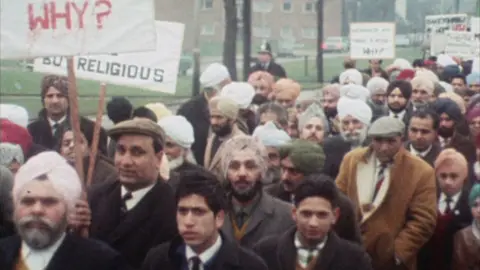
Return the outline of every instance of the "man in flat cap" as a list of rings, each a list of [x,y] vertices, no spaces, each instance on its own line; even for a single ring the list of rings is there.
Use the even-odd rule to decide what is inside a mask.
[[[82,196],[82,184],[74,168],[62,157],[58,153],[51,151],[45,151],[31,158],[25,165],[21,167],[15,178],[13,189],[14,221],[18,234],[0,240],[0,269],[28,269],[32,270],[47,269],[52,270],[75,269],[110,270],[130,269],[120,254],[101,242],[67,233],[67,227],[70,216],[75,210],[77,200]]]
[[[433,234],[436,224],[436,191],[435,176],[433,168],[403,148],[402,136],[405,128],[403,123],[400,119],[384,116],[375,121],[371,126],[368,133],[372,140],[370,147],[356,149],[346,155],[342,163],[336,181],[338,188],[350,198],[355,205],[356,215],[360,221],[364,245],[371,258],[375,270],[408,269],[416,269],[417,253]]]
[[[280,183],[272,186],[265,189],[266,192],[283,201],[294,204],[294,191],[307,176],[313,176],[322,174],[325,159],[325,155],[321,146],[311,142],[303,140],[296,140],[280,148],[281,169],[282,171]],[[341,213],[336,225],[335,230],[340,237],[354,242],[361,243],[359,228],[354,214],[353,205],[347,197],[341,194],[338,201],[339,207]],[[332,181],[334,180],[324,174],[324,177],[328,178]]]
[[[175,236],[177,228],[175,220],[176,210],[174,194],[172,190],[159,175],[159,169],[165,146],[165,135],[160,126],[148,119],[134,119],[121,122],[113,127],[109,132],[110,137],[116,141],[116,150],[114,160],[115,166],[118,171],[118,180],[110,181],[92,187],[88,195],[91,212],[92,223],[90,229],[90,236],[102,240],[121,253],[133,267],[140,267],[149,249],[161,243],[169,241]]]
[[[227,68],[223,65],[219,63],[212,63],[204,70],[200,77],[200,83],[203,89],[202,93],[194,97],[185,103],[178,109],[177,114],[183,116],[192,124],[194,131],[194,142],[192,146],[192,150],[195,158],[199,165],[204,165],[205,149],[209,133],[210,120],[209,111],[209,100],[216,96],[220,92],[223,87],[231,82],[231,77]]]
[[[271,45],[267,42],[264,42],[261,46],[258,55],[258,61],[252,68],[251,73],[258,71],[265,71],[269,73],[277,78],[286,78],[287,75],[283,67],[279,64],[275,62],[273,58]]]
[[[219,180],[224,180],[221,171],[221,150],[222,152],[224,142],[237,135],[244,134],[238,127],[237,121],[239,110],[238,103],[229,98],[223,97],[216,97],[211,99],[209,103],[211,133],[207,141],[204,160],[204,167],[219,177]]]

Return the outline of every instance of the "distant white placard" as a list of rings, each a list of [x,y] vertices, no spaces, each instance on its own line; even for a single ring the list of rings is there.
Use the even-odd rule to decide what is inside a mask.
[[[471,17],[470,20],[470,31],[477,34],[480,34],[480,17]]]
[[[395,58],[395,42],[396,28],[394,23],[350,23],[350,57],[353,59],[391,59]]]
[[[431,15],[425,17],[425,39],[430,45],[430,55],[437,55],[445,50],[446,42],[446,38],[444,34],[445,31],[466,31],[468,27],[468,14],[444,14],[442,15]]]
[[[157,47],[156,51],[140,53],[131,53],[112,55],[78,56],[74,58],[76,76],[79,78],[135,87],[160,92],[175,94],[177,79],[182,48],[184,32],[184,24],[169,22],[156,22],[157,32]],[[66,75],[66,57],[45,57],[34,60],[34,71],[39,72],[53,74]],[[79,93],[83,90],[79,88]]]
[[[155,50],[156,40],[154,20],[154,0],[57,0],[53,1],[39,0],[0,0],[0,59],[19,59],[48,56],[61,56],[86,55],[112,53],[150,51]]]
[[[447,38],[446,46],[445,50],[445,54],[452,56],[460,57],[464,59],[473,59],[477,55],[479,50],[478,46],[479,44],[475,37],[475,33],[471,32],[446,31],[445,34]]]

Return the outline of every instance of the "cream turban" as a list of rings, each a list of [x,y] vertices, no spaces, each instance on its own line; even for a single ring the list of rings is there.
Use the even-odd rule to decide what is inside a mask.
[[[338,115],[341,120],[349,115],[366,125],[370,124],[372,117],[372,111],[370,107],[367,103],[363,101],[358,99],[354,99],[346,97],[341,97],[338,102],[337,107]]]
[[[439,78],[438,77],[435,73],[428,69],[422,68],[423,69],[418,69],[415,73],[415,77],[424,77],[429,79],[433,82],[439,82]]]
[[[329,132],[329,126],[328,121],[322,109],[318,104],[314,103],[313,103],[302,113],[298,116],[298,128],[301,132],[309,120],[315,117],[316,117],[322,120],[323,124],[323,128],[326,134]]]
[[[371,95],[382,94],[386,94],[386,91],[388,87],[389,83],[387,80],[381,77],[376,76],[376,77],[371,78],[367,83],[366,88],[369,90]]]
[[[16,124],[25,128],[28,126],[29,118],[29,116],[27,110],[23,107],[17,105],[11,104],[0,104],[0,118],[6,119]]]
[[[209,101],[209,106],[210,114],[218,114],[230,119],[234,120],[237,119],[239,108],[238,104],[236,102],[229,98],[224,97],[216,96]]]
[[[361,85],[351,84],[346,84],[348,85],[343,85],[340,89],[340,96],[343,97],[348,97],[354,99],[359,99],[365,102],[367,101],[370,96],[371,95],[369,90],[368,89]]]
[[[392,65],[393,66],[397,67],[401,70],[409,69],[413,69],[413,67],[409,61],[405,59],[401,58],[396,58]]]
[[[21,166],[15,177],[13,191],[13,197],[15,202],[19,200],[22,193],[24,191],[25,185],[39,177],[45,175],[52,184],[56,191],[63,196],[69,207],[73,209],[76,201],[80,198],[82,191],[82,184],[76,171],[61,155],[56,152],[50,151],[46,151],[38,154],[29,159],[23,166]]]
[[[336,83],[334,84],[329,84],[325,86],[322,90],[323,96],[331,96],[334,98],[339,98],[340,96],[340,84],[336,84]]]
[[[258,126],[254,131],[252,136],[258,139],[262,142],[264,146],[275,147],[279,147],[284,145],[288,143],[291,139],[289,135],[285,131],[278,128],[276,126],[272,121],[268,121],[265,125]]]
[[[421,76],[415,76],[411,81],[412,89],[421,89],[426,91],[431,95],[433,95],[434,91],[434,82],[427,77]]]
[[[230,74],[228,70],[224,65],[217,63],[212,63],[204,70],[199,79],[201,84],[204,88],[211,87],[216,87],[221,83],[229,79],[230,79]],[[221,89],[216,89],[219,90]]]
[[[436,63],[440,66],[445,67],[451,65],[457,65],[457,64],[453,59],[453,58],[445,54],[440,54],[437,56],[437,60]]]
[[[250,105],[253,98],[255,94],[255,90],[252,85],[246,82],[231,82],[222,88],[221,93],[220,91],[220,96],[229,98],[238,103],[240,109],[247,109]]]
[[[267,170],[268,162],[268,155],[265,147],[260,141],[256,139],[252,136],[242,134],[233,137],[225,142],[221,147],[226,151],[222,151],[222,156],[221,158],[222,170],[225,176],[229,166],[236,152],[244,150],[252,150],[253,152],[252,158],[254,158],[259,168],[262,173],[262,178],[264,177]]]
[[[276,98],[287,98],[292,100],[296,100],[300,94],[301,90],[301,86],[295,81],[290,79],[282,78],[277,81],[273,86],[273,88],[274,94]]]
[[[464,99],[460,96],[454,92],[452,91],[453,92],[448,92],[442,93],[437,97],[440,98],[447,98],[455,102],[458,106],[463,114],[465,114],[466,110],[466,105]]]
[[[167,116],[158,121],[158,125],[164,130],[165,134],[177,144],[183,148],[190,149],[192,144],[194,143],[194,132],[193,128],[191,124],[184,116],[176,115]]]
[[[152,111],[153,111],[159,120],[166,116],[169,116],[174,114],[162,103],[150,103],[144,106]]]
[[[353,69],[348,69],[342,72],[339,77],[339,81],[341,85],[348,84],[349,84],[363,85],[363,76],[361,72],[356,69],[351,68]]]

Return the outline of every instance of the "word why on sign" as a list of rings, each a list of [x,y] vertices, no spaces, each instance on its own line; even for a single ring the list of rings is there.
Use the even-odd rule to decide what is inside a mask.
[[[136,65],[122,64],[114,62],[103,62],[96,59],[91,59],[78,56],[76,70],[78,72],[87,72],[101,74],[108,76],[113,76],[134,79],[139,79],[147,81],[151,81],[161,83],[164,79],[164,70],[162,69],[145,67]],[[45,57],[42,61],[44,65],[52,65],[58,67],[66,67],[66,58],[62,57]]]
[[[66,1],[63,5],[55,1],[45,2],[41,5],[32,3],[28,4],[28,18],[30,30],[45,29],[45,30],[52,29],[58,29],[62,20],[65,25],[65,28],[69,30],[73,28],[84,29],[85,27],[85,17],[93,14],[96,19],[97,28],[102,30],[104,18],[111,14],[112,4],[111,0],[99,0],[93,1],[85,0],[83,3],[71,1]],[[73,25],[75,21],[79,25]]]
[[[368,55],[377,55],[382,53],[386,50],[383,48],[364,48],[362,49],[363,53],[363,54]]]

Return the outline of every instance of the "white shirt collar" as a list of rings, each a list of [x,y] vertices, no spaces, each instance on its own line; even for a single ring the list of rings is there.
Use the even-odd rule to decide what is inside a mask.
[[[445,213],[447,206],[446,200],[447,198],[446,194],[442,192],[440,195],[440,197],[438,203],[439,210],[443,213]],[[451,210],[455,210],[454,209],[462,193],[462,191],[459,192],[451,197],[451,202],[450,204]]]
[[[52,127],[53,129],[54,124],[59,124],[63,123],[66,119],[66,115],[65,114],[62,118],[57,121],[55,121],[48,117],[47,118],[50,125],[50,127]]]
[[[128,211],[135,207],[148,192],[152,189],[155,184],[153,184],[151,185],[146,187],[135,191],[133,192],[131,192],[132,198],[128,200],[125,201],[125,203]],[[121,197],[123,198],[128,192],[128,190],[123,186],[121,186]]]
[[[66,234],[64,233],[56,242],[49,247],[45,249],[41,250],[37,250],[31,249],[23,240],[22,242],[21,251],[21,255],[24,262],[28,269],[33,270],[42,270],[46,269],[52,258],[60,246],[63,242]]]
[[[222,245],[222,238],[219,234],[214,244],[202,253],[198,255],[198,254],[195,253],[191,247],[187,245],[186,248],[186,258],[190,265],[190,259],[194,257],[198,256],[202,263],[203,264],[207,263],[210,259],[214,257],[215,255],[220,249]]]
[[[424,157],[429,153],[433,146],[431,144],[427,149],[427,150],[420,152],[415,149],[414,149],[412,145],[410,145],[410,152],[414,155]]]
[[[402,110],[401,112],[397,113],[395,113],[390,110],[389,111],[389,115],[390,117],[394,117],[396,114],[398,117],[398,119],[402,120],[404,118],[406,111],[407,110]]]

